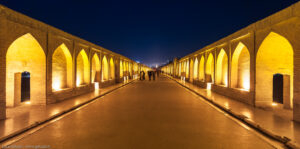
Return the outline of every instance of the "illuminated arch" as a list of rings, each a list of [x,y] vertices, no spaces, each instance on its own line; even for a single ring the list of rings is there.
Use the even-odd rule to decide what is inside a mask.
[[[194,63],[192,58],[190,61],[189,70],[188,69],[190,76],[189,75],[190,80],[193,80],[194,76],[193,78],[193,73],[194,65],[193,67]]]
[[[226,53],[223,48],[222,50],[221,48],[221,50],[218,56],[217,60],[216,79],[216,84],[223,85],[227,86],[228,82],[227,83],[228,79],[227,80],[228,76],[228,58]]]
[[[98,57],[97,53],[95,53],[92,59],[92,72],[91,70],[92,75],[90,76],[92,76],[91,81],[92,83],[97,82],[101,81],[100,80],[100,73],[101,69],[99,57]]]
[[[190,61],[186,60],[186,66],[185,68],[186,76],[184,77],[188,78],[189,76],[189,62]]]
[[[199,59],[195,58],[194,67],[193,73],[194,79],[197,79],[198,77],[198,60]]]
[[[88,57],[84,49],[82,49],[77,56],[76,63],[76,86],[84,85],[89,83],[89,62]]]
[[[205,67],[204,62],[205,64],[204,56],[201,56],[200,62],[199,65],[199,71],[198,69],[199,73],[199,80],[204,81],[205,72],[204,69],[204,65]]]
[[[16,78],[15,77],[16,73],[21,73],[26,71],[30,73],[30,102],[34,104],[46,104],[46,59],[45,54],[42,48],[36,39],[29,33],[28,33],[16,39],[9,47],[6,54],[6,105],[10,107],[16,105],[21,102],[21,99],[15,100],[14,94],[19,92],[15,90],[14,82]]]
[[[112,57],[110,60],[110,79],[114,79],[115,77],[115,70],[114,61]]]
[[[64,45],[66,44],[61,44],[54,52],[52,56],[52,89],[55,90],[60,90],[64,88],[67,88],[72,87],[72,57],[70,53],[68,48]]]
[[[120,62],[120,78],[124,77],[123,76],[123,70],[124,72],[123,67],[123,63],[121,59]]]
[[[102,63],[102,81],[105,81],[109,79],[109,70],[108,61],[106,57],[107,56],[103,56]]]
[[[250,88],[250,56],[249,51],[246,46],[242,43],[240,42],[237,46],[234,52],[232,57],[231,72],[231,86],[234,88],[242,88],[246,90],[249,90]]]
[[[273,101],[273,75],[278,73],[285,75],[289,75],[290,79],[290,106],[292,106],[293,92],[293,74],[294,76],[293,69],[293,60],[294,56],[293,49],[289,41],[284,37],[276,33],[272,32],[263,40],[260,46],[257,53],[256,62],[256,102],[269,103]]]
[[[213,53],[210,53],[207,60],[206,65],[206,69],[205,74],[206,72],[206,77],[205,77],[207,82],[214,82],[214,58],[212,54]]]

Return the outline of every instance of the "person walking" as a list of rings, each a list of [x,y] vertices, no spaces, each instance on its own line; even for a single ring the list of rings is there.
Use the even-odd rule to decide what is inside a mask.
[[[149,82],[150,80],[151,82],[151,71],[148,71]]]
[[[155,80],[155,71],[152,71],[153,79],[154,82]]]

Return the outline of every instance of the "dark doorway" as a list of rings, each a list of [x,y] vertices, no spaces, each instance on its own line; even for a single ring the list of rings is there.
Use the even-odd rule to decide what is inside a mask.
[[[281,74],[274,74],[273,77],[273,102],[275,102],[283,104],[283,75]]]
[[[30,100],[30,73],[25,71],[26,72],[23,72],[21,76],[22,76],[21,79],[21,102],[28,101]]]

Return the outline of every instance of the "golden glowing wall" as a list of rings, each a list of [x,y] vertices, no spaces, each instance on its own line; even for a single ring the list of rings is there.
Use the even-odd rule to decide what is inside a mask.
[[[115,70],[114,61],[112,57],[110,60],[110,79],[114,79],[115,77]]]
[[[199,80],[204,81],[205,72],[204,69],[204,65],[205,59],[204,61],[204,56],[201,56],[199,67],[199,71],[198,69],[199,75]]]
[[[194,77],[193,76],[194,72],[193,74],[194,65],[193,67],[194,63],[192,59],[190,60],[189,71],[188,69],[190,76],[189,77],[191,81],[192,81]]]
[[[232,58],[231,71],[231,86],[234,88],[241,88],[247,90],[251,89],[250,88],[250,56],[249,52],[247,48],[244,44],[240,42],[234,51]]]
[[[198,60],[196,57],[194,65],[193,75],[194,79],[197,79],[198,77]]]
[[[212,53],[210,53],[207,60],[206,65],[206,69],[205,73],[206,75],[210,75],[213,83],[214,81],[214,59]]]
[[[293,68],[293,49],[291,45],[287,39],[277,33],[271,32],[264,40],[261,44],[259,48],[257,53],[256,64],[256,104],[269,104],[274,100],[272,99],[273,93],[273,75],[277,73],[285,74],[290,76],[290,99],[292,104],[293,94],[293,75],[294,77]]]
[[[108,69],[109,65],[108,67],[108,61],[105,55],[102,60],[102,81],[105,81],[109,79],[108,77],[109,73],[109,69],[108,71],[109,67]]]
[[[46,88],[46,59],[45,54],[41,46],[31,34],[25,34],[14,41],[9,47],[7,51],[6,58],[6,106],[14,106],[14,74],[19,72],[23,72],[25,71],[30,72],[30,94],[31,100],[30,98],[31,103],[36,104],[46,104],[46,94],[45,96]]]
[[[186,76],[184,77],[188,78],[189,76],[189,62],[190,61],[186,60],[186,64],[185,68]]]
[[[52,89],[55,90],[60,90],[64,88],[67,88],[72,87],[72,57],[70,53],[68,48],[63,44],[62,44],[55,50],[52,56]]]
[[[77,61],[76,62],[77,64],[76,71],[77,69],[76,74],[76,84],[77,86],[84,85],[89,83],[89,72],[90,70],[89,65],[89,61],[86,53],[84,49],[82,49],[79,53],[77,57]]]
[[[228,70],[228,58],[226,53],[223,48],[222,50],[221,48],[221,50],[218,56],[217,61],[216,78],[216,84],[223,85],[227,86]]]
[[[92,59],[92,76],[91,80],[93,84],[94,83],[96,78],[99,78],[100,76],[99,77],[101,69],[99,57],[98,58],[97,54],[94,54],[93,58]]]
[[[123,77],[123,70],[124,72],[123,67],[123,63],[121,59],[120,61],[120,77]]]

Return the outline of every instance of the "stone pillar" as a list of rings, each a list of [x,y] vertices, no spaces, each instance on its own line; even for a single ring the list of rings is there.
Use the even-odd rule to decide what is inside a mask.
[[[284,108],[289,109],[291,109],[291,105],[290,94],[290,76],[288,75],[283,75],[283,102]]]
[[[14,106],[19,106],[21,103],[21,87],[22,73],[18,72],[19,73],[15,73],[14,76],[14,101],[13,106],[16,107]]]

